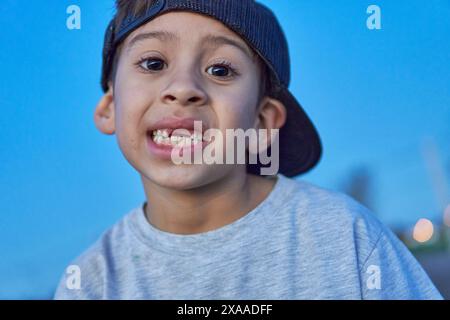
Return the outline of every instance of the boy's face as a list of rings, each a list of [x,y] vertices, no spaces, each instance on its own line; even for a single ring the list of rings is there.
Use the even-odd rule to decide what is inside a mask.
[[[178,165],[154,151],[149,145],[151,138],[151,130],[158,121],[167,118],[193,119],[202,121],[206,128],[217,128],[225,134],[225,129],[238,128],[258,128],[258,100],[260,80],[260,69],[252,51],[241,38],[219,22],[211,18],[198,14],[186,12],[170,12],[156,18],[133,32],[122,44],[113,88],[111,89],[110,132],[116,134],[121,150],[127,159],[144,178],[162,186],[181,190],[195,188],[219,179],[235,170],[245,170],[245,166],[230,165],[186,164]]]

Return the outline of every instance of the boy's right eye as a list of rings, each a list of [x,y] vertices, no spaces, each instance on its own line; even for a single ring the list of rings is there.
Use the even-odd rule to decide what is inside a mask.
[[[158,58],[146,58],[144,59],[143,59],[138,62],[138,66],[146,71],[153,72],[155,71],[159,71],[163,69],[165,65],[165,62],[162,60]]]

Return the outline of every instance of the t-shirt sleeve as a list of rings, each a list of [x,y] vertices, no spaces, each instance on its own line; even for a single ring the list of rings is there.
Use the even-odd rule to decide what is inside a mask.
[[[82,256],[74,262],[67,266],[60,280],[54,295],[54,300],[97,300],[104,299],[104,290],[106,283],[104,279],[105,270],[104,266],[105,264],[103,256],[100,254],[93,254],[89,253]]]
[[[380,233],[377,240],[370,253],[363,263],[360,271],[360,275],[363,299],[416,300],[443,299],[421,266],[409,251],[389,229],[383,228]]]

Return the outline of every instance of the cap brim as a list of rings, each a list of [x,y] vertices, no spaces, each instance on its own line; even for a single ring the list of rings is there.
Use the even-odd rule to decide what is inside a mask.
[[[301,105],[287,89],[284,89],[275,97],[285,105],[287,113],[286,124],[279,130],[279,172],[284,175],[290,177],[296,176],[300,174],[305,173],[313,168],[320,160],[322,153],[322,146],[318,132],[309,118]],[[249,172],[256,174],[260,174],[261,165],[249,165]]]

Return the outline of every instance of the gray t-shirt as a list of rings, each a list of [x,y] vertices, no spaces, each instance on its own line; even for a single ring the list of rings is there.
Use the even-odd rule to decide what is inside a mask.
[[[344,194],[322,188],[307,182],[288,178],[280,174],[274,188],[267,198],[252,211],[232,223],[212,231],[191,235],[180,235],[161,231],[150,224],[145,217],[142,206],[133,210],[101,237],[95,244],[72,263],[78,271],[78,279],[74,281],[74,273],[64,273],[55,295],[55,299],[438,299],[442,298],[426,274],[404,245],[363,206]]]

